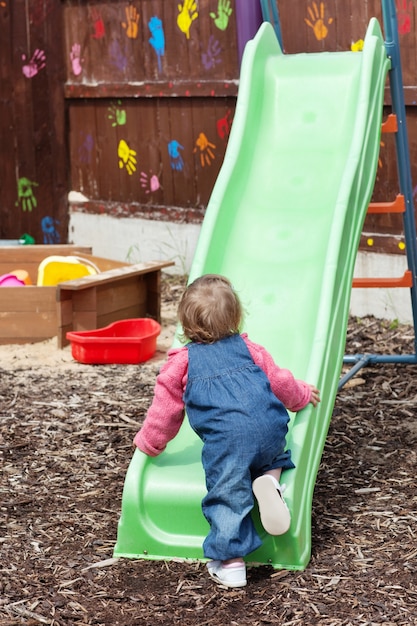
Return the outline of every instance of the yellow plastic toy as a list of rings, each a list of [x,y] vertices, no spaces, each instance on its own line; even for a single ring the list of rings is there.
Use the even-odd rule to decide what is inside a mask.
[[[87,259],[71,256],[54,256],[46,257],[39,265],[38,269],[37,286],[54,286],[59,283],[99,273],[99,270],[96,265]]]

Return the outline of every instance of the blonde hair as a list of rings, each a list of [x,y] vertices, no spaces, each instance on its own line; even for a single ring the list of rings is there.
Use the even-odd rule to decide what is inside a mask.
[[[230,282],[226,277],[215,274],[207,274],[198,278],[188,286],[181,299],[178,310],[178,318],[183,330],[182,341],[189,340],[202,343],[212,343],[223,338],[239,333],[243,315],[242,305]]]

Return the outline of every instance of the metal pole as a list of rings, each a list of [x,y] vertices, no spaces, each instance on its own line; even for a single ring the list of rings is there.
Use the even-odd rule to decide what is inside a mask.
[[[417,355],[417,251],[416,228],[413,197],[406,118],[406,112],[404,100],[403,85],[397,18],[394,0],[382,0],[382,10],[385,35],[385,45],[387,53],[391,61],[391,68],[389,72],[389,78],[392,103],[392,107],[397,119],[398,129],[395,135],[398,173],[400,189],[405,201],[404,230],[408,266],[412,273],[412,286],[410,290],[413,318],[414,332],[414,351]]]

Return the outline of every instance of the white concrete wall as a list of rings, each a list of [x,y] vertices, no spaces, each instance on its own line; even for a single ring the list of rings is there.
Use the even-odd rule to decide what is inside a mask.
[[[401,288],[381,289],[377,288],[359,289],[354,288],[352,292],[350,309],[352,314],[359,317],[371,315],[381,319],[396,320],[402,323],[412,323],[412,314],[410,292],[409,288]],[[389,278],[393,277],[398,278],[402,277],[407,267],[406,255],[388,255],[364,252],[358,252],[354,273],[355,277]]]
[[[69,243],[92,246],[94,255],[134,263],[158,260],[172,260],[176,265],[166,270],[171,273],[182,274],[189,273],[201,226],[131,218],[115,218],[104,215],[93,215],[75,212],[70,214]],[[352,289],[350,314],[360,317],[371,315],[381,319],[396,320],[403,323],[412,323],[411,299],[409,289]],[[405,255],[387,255],[364,252],[359,252],[355,268],[355,277],[401,277],[407,268]]]
[[[175,262],[175,266],[166,270],[171,273],[182,274],[189,273],[200,229],[200,225],[188,224],[183,224],[132,218],[115,218],[105,215],[94,215],[75,212],[70,214],[69,229],[69,243],[91,246],[94,255],[120,261],[136,263],[159,260],[170,260]]]

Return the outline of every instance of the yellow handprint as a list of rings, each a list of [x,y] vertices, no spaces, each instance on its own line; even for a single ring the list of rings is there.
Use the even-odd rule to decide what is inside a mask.
[[[197,147],[200,151],[200,162],[203,168],[206,164],[211,166],[211,162],[215,157],[215,156],[212,150],[216,148],[215,144],[209,142],[208,138],[204,133],[200,133],[196,141],[196,146],[194,149],[194,154],[197,150]]]
[[[317,40],[320,41],[326,38],[328,33],[328,29],[324,21],[324,15],[325,11],[323,2],[320,2],[320,11],[316,2],[312,2],[311,7],[308,7],[308,11],[310,19],[305,18],[305,21],[308,26],[312,28]],[[330,25],[333,21],[333,18],[329,18],[326,23]]]
[[[360,52],[363,50],[364,42],[363,38],[351,43],[351,51],[354,52]]]
[[[136,8],[132,5],[130,5],[126,7],[125,6],[126,22],[122,22],[123,29],[125,27],[127,37],[135,40],[138,36],[138,29],[139,15]]]
[[[137,153],[133,149],[129,148],[128,144],[123,140],[121,140],[118,147],[119,167],[121,170],[124,166],[130,176],[136,171],[136,167],[137,161],[135,157]]]
[[[190,28],[194,20],[198,18],[197,4],[195,0],[184,0],[183,4],[178,4],[178,8],[179,14],[177,18],[177,24],[180,30],[185,34],[187,39],[191,38],[190,37]]]

